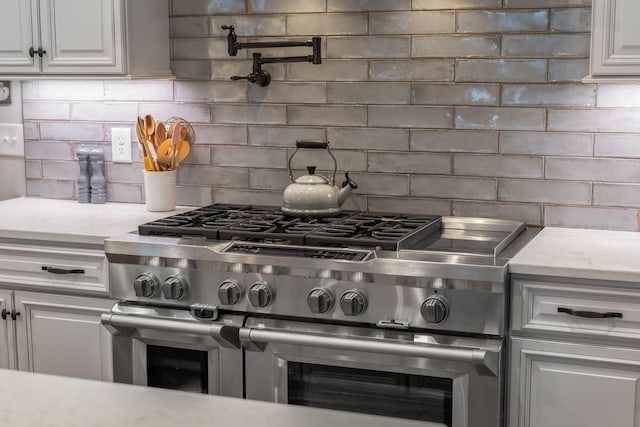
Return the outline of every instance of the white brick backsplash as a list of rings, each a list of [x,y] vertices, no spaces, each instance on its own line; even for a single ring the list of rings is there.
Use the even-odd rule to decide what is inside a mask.
[[[286,24],[287,34],[295,36],[320,35],[342,35],[367,34],[368,30],[368,16],[364,13],[334,13],[330,14],[310,14],[288,15]]]
[[[286,168],[286,151],[281,148],[245,147],[221,147],[213,147],[213,164],[217,166],[257,167],[278,168]]]
[[[606,84],[599,84],[597,92],[597,107],[640,107],[640,86],[623,84],[624,85]]]
[[[543,160],[541,157],[529,156],[505,155],[462,154],[454,153],[454,175],[479,176],[487,176],[521,178],[543,178]]]
[[[455,127],[461,129],[486,129],[509,130],[543,130],[545,123],[545,113],[544,109],[529,108],[489,107],[457,107],[455,111]]]
[[[640,109],[628,109],[612,110],[608,109],[596,110],[562,110],[550,109],[548,112],[548,130],[557,131],[582,131],[605,132],[640,132]]]
[[[520,202],[561,203],[579,205],[587,205],[591,203],[591,184],[587,183],[558,181],[538,180],[527,180],[498,179],[498,200]]]
[[[411,10],[411,0],[327,0],[327,11],[330,12],[353,11],[370,11],[403,10]]]
[[[317,167],[319,173],[326,174],[332,174],[334,169],[334,163],[331,157],[325,153],[319,150],[299,150],[292,161],[292,168],[296,170],[296,174],[306,174],[306,166],[312,165]],[[338,172],[340,174],[344,171],[354,171],[363,172],[367,170],[367,154],[361,151],[343,150],[331,150],[337,160]],[[287,152],[289,159],[295,150],[295,143],[292,148],[288,148]],[[339,175],[336,179],[342,181]]]
[[[591,106],[595,105],[596,85],[568,84],[549,84],[521,85],[504,85],[502,93],[502,105],[542,105],[585,106]]]
[[[213,196],[213,192],[211,186],[177,186],[176,195],[176,204],[183,206],[192,206],[199,207],[208,205],[214,203]]]
[[[188,165],[211,165],[211,152],[212,150],[210,146],[196,145],[191,146],[188,156],[179,164]]]
[[[232,76],[244,76],[250,74],[252,70],[252,60],[248,59],[244,60],[231,59],[229,60],[214,60],[209,75],[203,80],[208,80],[210,76],[210,80],[223,80],[228,82]],[[270,74],[272,82],[278,80],[284,80],[285,76],[285,64],[265,64],[262,68]],[[247,82],[241,81],[235,83],[239,85]]]
[[[457,13],[457,32],[470,33],[525,32],[541,32],[547,30],[549,23],[548,11],[544,10],[536,11],[462,11]]]
[[[38,99],[45,100],[54,100],[58,101],[67,100],[92,100],[99,101],[104,99],[104,83],[101,81],[78,81],[74,80],[70,81],[42,80],[38,82]]]
[[[37,141],[25,141],[25,157],[28,159],[42,159],[65,160],[71,160],[75,159],[75,151],[71,143],[65,142]]]
[[[138,106],[136,103],[108,102],[93,102],[71,103],[71,119],[79,121],[92,121],[99,116],[102,120],[109,121],[135,122],[138,112]]]
[[[222,25],[231,25],[235,27],[238,36],[243,37],[268,36],[285,36],[286,20],[285,16],[281,15],[249,16],[244,15],[238,16],[214,16],[211,17],[210,26],[210,34],[215,37],[226,37],[229,31],[222,29]]]
[[[365,83],[331,83],[327,84],[327,103],[357,104],[410,104],[410,84],[406,83],[369,82]]]
[[[593,204],[600,206],[610,206],[633,207],[637,207],[640,199],[640,184],[609,184],[595,183],[593,191]]]
[[[24,136],[25,140],[32,140],[39,139],[39,132],[38,123],[36,122],[31,122],[25,121],[23,126]]]
[[[453,123],[453,115],[452,108],[448,107],[429,107],[407,106],[369,106],[369,114],[368,126],[391,127],[402,127],[411,128],[415,127],[422,128],[451,128]]]
[[[277,191],[269,192],[262,190],[249,190],[232,189],[214,188],[213,193],[214,203],[245,204],[272,206],[281,206],[282,202],[282,191]]]
[[[246,102],[248,99],[248,93],[249,86],[246,82],[220,81],[213,81],[209,82],[175,82],[175,97],[176,101],[185,102],[201,102],[205,101],[216,102]]]
[[[23,118],[26,120],[32,119],[33,120],[69,120],[71,117],[71,105],[67,102],[56,102],[34,101],[23,101]]]
[[[42,177],[45,179],[53,179],[74,181],[78,178],[79,172],[79,167],[76,161],[42,161]]]
[[[138,115],[143,116],[150,114],[160,120],[172,117],[180,117],[190,122],[210,123],[210,108],[208,104],[165,103],[140,103],[138,106]],[[135,117],[131,119],[135,121]]]
[[[181,165],[178,170],[177,181],[179,185],[211,186],[216,187],[231,187],[244,188],[248,187],[249,181],[249,172],[247,168],[237,167],[208,167]]]
[[[228,59],[227,44],[227,38],[177,38],[173,40],[173,59],[204,59],[217,58]],[[238,55],[238,58],[246,58],[246,52],[242,49]]]
[[[127,184],[108,182],[106,186],[107,202],[134,203],[144,203],[143,192],[143,185]]]
[[[21,86],[22,96],[23,100],[29,100],[38,99],[38,88],[39,83],[37,80],[33,81],[27,81],[21,81]]]
[[[42,178],[42,160],[26,160],[25,164],[26,168],[26,179],[37,178]]]
[[[184,80],[188,79],[197,80],[207,80],[213,78],[211,67],[211,62],[208,60],[171,60],[171,68],[177,78]]]
[[[388,60],[370,61],[370,80],[387,81],[452,81],[454,74],[454,61],[451,59],[414,59],[410,60]]]
[[[567,9],[561,9],[551,10],[551,31],[556,32],[589,32],[591,28],[591,8],[571,8]]]
[[[170,20],[170,35],[172,38],[179,37],[205,37],[209,35],[209,19],[205,16],[196,16],[194,17],[191,16],[187,17],[172,17]]]
[[[295,63],[287,64],[287,80],[316,81],[367,81],[368,65],[367,60],[325,60],[324,57],[320,66],[308,63]]]
[[[104,141],[104,130],[102,124],[86,123],[54,122],[40,122],[40,137],[44,140],[82,141]]]
[[[378,12],[369,14],[369,31],[373,34],[426,34],[449,33],[455,32],[455,16],[453,11],[414,11],[412,12]]]
[[[500,52],[500,38],[497,36],[480,36],[466,35],[462,36],[454,35],[439,35],[435,36],[412,36],[411,51],[411,57],[476,57],[499,56]]]
[[[413,0],[412,8],[417,10],[424,9],[430,10],[435,9],[481,9],[485,8],[490,9],[497,9],[501,7],[502,0]]]
[[[640,135],[636,134],[627,135],[623,134],[597,134],[595,137],[595,146],[594,155],[600,157],[621,157],[640,158]]]
[[[593,156],[593,138],[591,134],[581,133],[525,132],[518,132],[504,131],[500,133],[500,152],[506,154],[521,154],[563,156]]]
[[[172,2],[172,13],[175,15],[203,15],[218,14],[241,13],[246,11],[246,0],[177,0]]]
[[[455,80],[458,82],[501,82],[505,83],[514,82],[544,82],[547,77],[547,61],[540,59],[524,60],[502,59],[463,59],[456,61],[456,71]]]
[[[280,190],[284,190],[287,185],[290,184],[289,174],[287,170],[279,169],[250,169],[250,181],[249,188],[254,189]]]
[[[274,146],[295,147],[296,140],[303,139],[325,139],[325,130],[322,128],[314,128],[286,126],[280,127],[258,126],[250,126],[248,135],[249,145],[255,145]]]
[[[389,36],[385,37],[367,36],[347,36],[343,37],[331,37],[327,38],[327,58],[405,58],[410,56],[410,36]]]
[[[523,221],[531,225],[542,225],[542,205],[531,203],[486,202],[474,201],[463,201],[453,200],[453,215],[460,216],[471,216]]]
[[[249,90],[249,98],[251,102],[266,103],[325,103],[327,99],[325,83],[301,83],[279,82],[272,82],[268,87],[263,87],[256,85],[250,85]]]
[[[451,84],[412,84],[411,98],[412,104],[438,105],[498,105],[500,95],[500,86],[496,84],[488,84],[484,85],[478,84],[453,83]]]
[[[544,221],[547,226],[588,228],[598,229],[628,231],[638,231],[638,224],[637,209],[581,207],[561,206],[546,206],[545,209]]]
[[[196,140],[196,144],[217,144],[240,145],[247,145],[247,131],[246,127],[242,126],[210,125],[195,125],[194,128],[197,139]]]
[[[368,196],[368,209],[373,212],[404,213],[422,215],[426,214],[435,215],[451,215],[451,201],[442,199],[413,198],[407,197],[388,197]]]
[[[590,40],[588,34],[547,34],[543,35],[504,35],[502,41],[502,47],[503,55],[509,57],[585,57],[589,55]]]
[[[130,164],[116,163],[114,164],[107,164],[105,172],[109,182],[130,183],[143,183],[143,168],[136,164]]]
[[[449,130],[445,131],[441,130],[412,130],[410,145],[412,151],[429,151],[452,152],[496,153],[498,150],[498,131],[465,131],[457,130],[453,131]]]
[[[552,82],[562,82],[567,81],[580,82],[582,78],[583,78],[589,74],[589,59],[559,59],[557,60],[553,59],[549,61],[549,67],[548,80]]]
[[[68,181],[46,180],[39,180],[27,179],[27,192],[30,197],[40,197],[52,199],[75,199],[75,193],[74,182]]]
[[[327,128],[327,138],[331,143],[331,147],[340,148],[366,150],[394,150],[403,151],[408,150],[409,130],[403,129],[373,128]]]
[[[351,178],[358,183],[358,189],[354,190],[353,194],[360,195],[366,194],[371,195],[398,196],[405,196],[409,195],[409,179],[408,175],[378,174],[372,174],[350,173]]]
[[[627,183],[632,182],[640,182],[640,160],[626,159],[584,158],[558,158],[550,157],[546,159],[545,168],[545,177],[549,179],[561,179],[583,181],[594,181]]]
[[[370,152],[368,158],[368,170],[371,172],[386,172],[390,173],[394,172],[401,173],[424,174],[450,174],[452,170],[452,159],[450,154],[405,152],[406,153],[378,152]]]
[[[439,198],[467,199],[480,200],[496,200],[497,192],[497,183],[495,178],[444,177],[426,176],[412,176],[411,181],[411,195],[415,196]]]
[[[123,101],[127,100],[144,101],[173,101],[173,81],[157,81],[151,80],[149,81],[143,80],[134,82],[124,81],[104,81],[104,99],[108,101]]]
[[[326,0],[307,0],[303,1],[295,0],[247,0],[247,8],[249,13],[294,13],[317,12],[324,12],[326,9]]]
[[[295,125],[306,125],[349,126],[364,126],[366,123],[366,107],[358,106],[313,106],[291,105],[287,107],[287,123]]]
[[[592,0],[505,0],[505,7],[510,8],[524,8],[528,9],[535,8],[564,7],[586,6],[590,6]]]
[[[286,107],[283,105],[231,105],[213,104],[212,109],[213,123],[259,124],[284,124],[286,119]]]

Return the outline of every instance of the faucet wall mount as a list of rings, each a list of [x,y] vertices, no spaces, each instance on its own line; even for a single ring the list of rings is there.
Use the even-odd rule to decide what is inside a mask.
[[[268,42],[238,42],[234,26],[228,25],[223,25],[222,29],[229,31],[227,35],[228,47],[228,54],[231,56],[237,56],[239,50],[244,49],[288,47],[312,47],[312,55],[264,58],[261,53],[253,53],[253,66],[251,74],[244,76],[232,76],[231,80],[239,80],[244,79],[262,86],[268,86],[271,80],[270,74],[261,68],[263,64],[274,63],[307,62],[315,64],[321,64],[321,37],[315,37],[307,41],[290,41]]]

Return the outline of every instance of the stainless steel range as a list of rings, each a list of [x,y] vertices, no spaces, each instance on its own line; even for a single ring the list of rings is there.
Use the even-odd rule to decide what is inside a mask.
[[[430,421],[449,426],[501,426],[503,419],[507,262],[537,231],[517,222],[490,219],[358,212],[344,212],[332,218],[291,218],[273,207],[213,205],[142,225],[137,232],[106,240],[105,247],[109,263],[111,296],[121,301],[102,320],[114,334],[114,375],[117,381],[287,403]]]

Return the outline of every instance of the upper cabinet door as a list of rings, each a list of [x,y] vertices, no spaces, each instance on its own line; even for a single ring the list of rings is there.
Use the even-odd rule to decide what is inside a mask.
[[[43,72],[48,73],[123,73],[125,69],[123,62],[123,0],[40,0],[41,35],[42,45],[46,52],[43,56]]]
[[[593,12],[592,23],[592,47],[591,70],[592,76],[605,76],[609,75],[630,76],[640,76],[640,27],[637,22],[640,15],[640,2],[636,0],[593,0],[592,8]]]
[[[39,37],[38,33],[37,0],[14,0],[0,2],[1,9],[0,18],[0,68],[17,73],[30,73],[39,71],[39,58],[30,56],[29,51],[33,46],[37,49]]]

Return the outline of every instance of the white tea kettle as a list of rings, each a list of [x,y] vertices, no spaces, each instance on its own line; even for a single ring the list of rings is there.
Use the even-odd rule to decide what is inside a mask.
[[[296,149],[288,160],[288,167],[291,184],[286,187],[283,196],[282,212],[286,215],[300,217],[306,216],[319,217],[326,217],[338,215],[342,212],[342,205],[352,190],[358,187],[356,183],[349,178],[348,171],[345,175],[345,180],[339,189],[335,184],[335,177],[337,170],[337,161],[329,149],[329,142],[320,140],[297,140]],[[325,149],[333,160],[334,164],[333,178],[331,183],[326,177],[315,174],[316,166],[307,166],[308,173],[294,180],[291,164],[294,156],[299,149]]]

